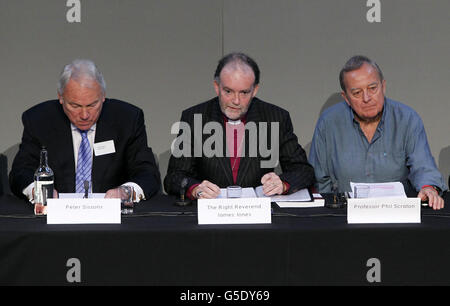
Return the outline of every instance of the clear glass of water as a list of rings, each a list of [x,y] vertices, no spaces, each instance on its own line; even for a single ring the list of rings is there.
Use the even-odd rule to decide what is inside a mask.
[[[132,214],[134,209],[133,194],[133,188],[130,186],[120,186],[119,189],[120,196],[121,202],[121,213],[124,214]]]

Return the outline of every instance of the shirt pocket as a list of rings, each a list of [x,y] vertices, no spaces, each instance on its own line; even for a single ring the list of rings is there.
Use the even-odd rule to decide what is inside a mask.
[[[379,157],[378,170],[377,172],[387,181],[402,181],[406,178],[408,174],[408,170],[406,166],[406,153],[403,151],[389,151],[385,152],[378,152]]]

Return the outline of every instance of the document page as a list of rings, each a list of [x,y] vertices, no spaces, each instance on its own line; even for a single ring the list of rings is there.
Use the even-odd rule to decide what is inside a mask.
[[[271,197],[271,201],[274,202],[302,202],[311,201],[311,197],[307,188],[298,191],[294,193],[287,195],[276,195]],[[255,191],[257,196],[260,197],[266,197],[263,192],[263,188],[264,187],[260,186],[255,189]]]
[[[403,184],[400,182],[373,183],[360,183],[350,182],[351,187],[352,191],[351,195],[352,199],[356,197],[361,198],[390,197],[400,197],[407,198],[404,188]],[[355,187],[356,189],[356,195],[355,192]]]
[[[257,196],[254,189],[251,187],[247,187],[249,188],[242,188],[242,192],[240,198],[256,198]],[[228,198],[227,195],[227,189],[225,188],[221,188],[220,190],[221,192],[218,198]]]
[[[277,201],[276,204],[281,208],[299,208],[318,207],[324,207],[325,203],[324,199],[314,199],[313,203],[308,201],[304,202],[293,201],[283,202]]]

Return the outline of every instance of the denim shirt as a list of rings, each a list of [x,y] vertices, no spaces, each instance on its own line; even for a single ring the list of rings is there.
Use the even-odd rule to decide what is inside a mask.
[[[434,185],[443,190],[448,189],[437,167],[431,153],[422,121],[418,114],[410,107],[395,101],[385,98],[382,116],[370,144],[365,136],[350,106],[345,102],[339,103],[327,109],[320,117],[316,126],[310,150],[309,161],[314,167],[317,181],[316,186],[319,192],[331,192],[333,186],[338,186],[339,191],[351,191],[350,182],[378,183],[399,181],[403,183],[406,193],[418,192],[423,185]]]

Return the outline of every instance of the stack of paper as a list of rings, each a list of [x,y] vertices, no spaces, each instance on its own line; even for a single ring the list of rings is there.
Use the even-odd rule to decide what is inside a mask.
[[[405,198],[407,197],[404,188],[403,184],[400,182],[373,183],[358,183],[350,182],[350,185],[353,192],[349,195],[353,198],[355,194],[355,185],[357,188],[357,190],[363,188],[365,191],[363,196],[355,195],[359,198],[361,197],[366,198],[389,197],[400,197]]]
[[[277,195],[271,197],[271,202],[276,202],[278,206],[282,208],[317,207],[324,207],[324,199],[315,199],[312,201],[309,191],[305,188],[298,191],[294,193],[287,195]],[[262,186],[260,186],[255,189],[255,191],[258,197],[266,197],[263,192]]]

